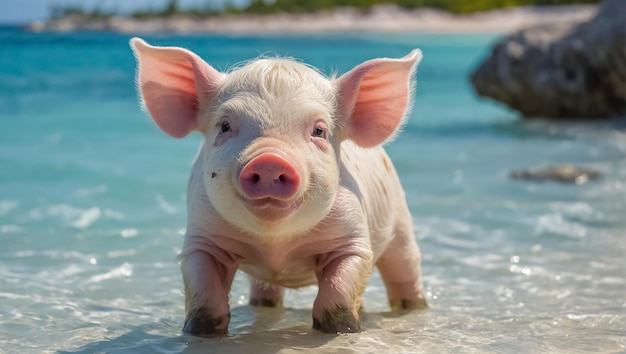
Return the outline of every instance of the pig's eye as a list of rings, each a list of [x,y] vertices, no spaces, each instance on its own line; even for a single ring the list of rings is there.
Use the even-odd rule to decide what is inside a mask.
[[[230,123],[226,122],[228,121],[223,121],[220,126],[220,133],[225,133],[231,131],[231,128]]]
[[[322,127],[316,126],[318,127],[315,127],[312,133],[312,136],[315,137],[326,138],[326,130]]]

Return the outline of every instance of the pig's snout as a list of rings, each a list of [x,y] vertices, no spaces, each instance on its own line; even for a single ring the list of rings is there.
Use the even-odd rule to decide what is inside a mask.
[[[281,200],[287,200],[294,196],[298,190],[300,182],[300,177],[297,170],[294,165],[279,155],[272,153],[263,153],[247,163],[240,172],[239,179],[240,186],[246,197],[253,199],[273,198]]]

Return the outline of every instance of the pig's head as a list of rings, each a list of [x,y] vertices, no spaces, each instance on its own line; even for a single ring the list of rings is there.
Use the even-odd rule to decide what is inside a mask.
[[[190,51],[175,47],[154,47],[135,37],[130,43],[138,60],[137,83],[144,105],[159,127],[173,137],[181,138],[193,131],[201,131],[205,136],[203,178],[208,200],[225,220],[244,231],[265,237],[283,237],[300,233],[313,228],[331,211],[340,183],[340,145],[346,138],[365,148],[379,145],[394,135],[406,115],[412,91],[412,75],[422,53],[417,49],[402,59],[376,59],[365,62],[338,78],[328,79],[312,68],[292,60],[279,58],[254,60],[228,73],[221,73]]]

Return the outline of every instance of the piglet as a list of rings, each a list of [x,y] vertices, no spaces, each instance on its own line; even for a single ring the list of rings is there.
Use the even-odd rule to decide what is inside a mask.
[[[171,137],[182,138],[194,131],[202,132],[204,138],[190,174],[187,199],[188,221],[180,260],[185,290],[186,317],[183,332],[200,336],[227,334],[230,318],[229,293],[235,273],[239,268],[251,278],[250,304],[254,306],[281,306],[284,288],[298,288],[317,284],[319,290],[312,309],[313,328],[328,333],[358,332],[361,328],[359,313],[367,280],[377,266],[385,285],[392,310],[426,308],[426,303],[421,282],[420,253],[413,232],[412,220],[397,173],[381,145],[396,134],[407,113],[414,87],[414,71],[423,54],[417,49],[400,59],[383,58],[366,61],[338,78],[327,78],[310,66],[286,58],[264,58],[251,61],[226,73],[219,72],[193,52],[177,47],[156,47],[134,37],[130,43],[137,60],[137,85],[143,104],[158,126]]]

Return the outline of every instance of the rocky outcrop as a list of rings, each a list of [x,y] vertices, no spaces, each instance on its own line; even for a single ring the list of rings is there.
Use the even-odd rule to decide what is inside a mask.
[[[510,172],[510,177],[514,179],[534,181],[540,182],[551,181],[563,183],[572,183],[580,185],[592,180],[598,179],[601,176],[599,172],[566,164],[536,169],[530,169],[514,171]]]
[[[472,75],[471,80],[478,94],[502,102],[526,116],[563,119],[580,118],[587,119],[626,116],[626,0],[605,0],[600,6],[597,14],[591,21],[576,25],[558,23],[522,30],[507,37],[495,45],[491,55]]]

